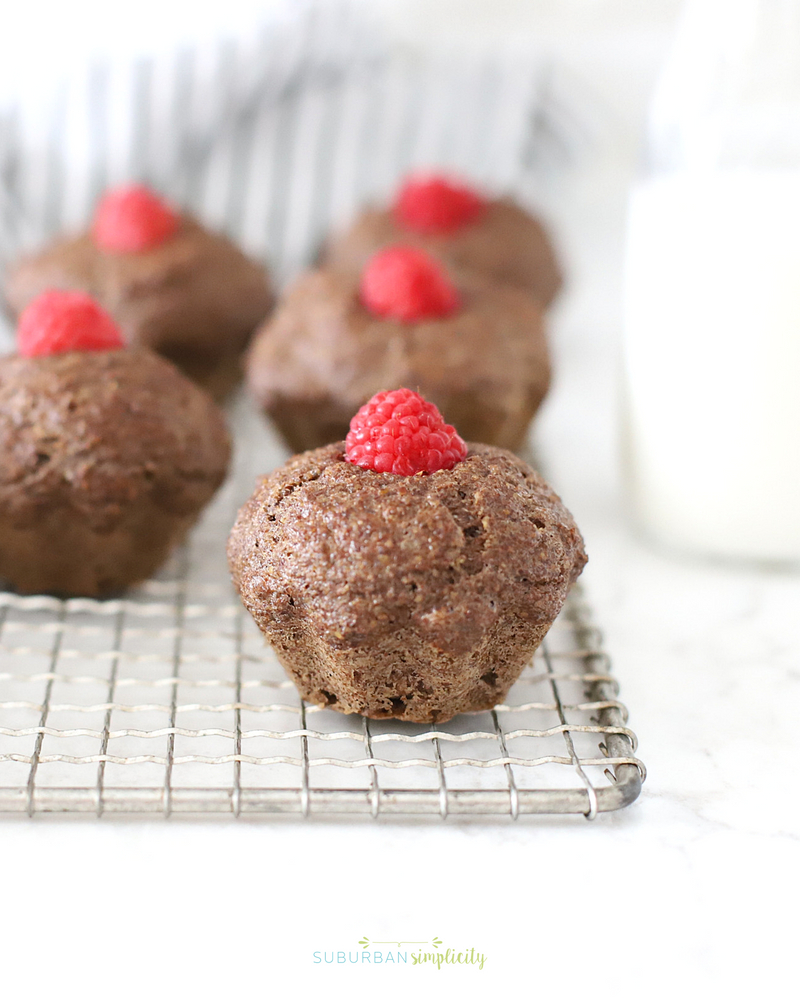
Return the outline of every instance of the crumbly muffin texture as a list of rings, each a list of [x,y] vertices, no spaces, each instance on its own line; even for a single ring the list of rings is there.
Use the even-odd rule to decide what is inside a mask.
[[[571,515],[535,470],[507,451],[486,445],[470,444],[467,457],[452,469],[408,477],[363,470],[345,461],[341,442],[300,455],[261,481],[240,512],[227,545],[230,569],[242,599],[305,699],[343,712],[420,722],[443,721],[460,712],[487,709],[501,701],[547,632],[586,560],[581,537]]]
[[[12,356],[0,359],[0,577],[20,591],[105,596],[151,575],[185,534],[224,478],[230,457],[230,443],[223,416],[213,400],[167,361],[146,350],[121,350],[90,353],[73,352],[34,358]]]
[[[541,306],[520,289],[497,285],[474,273],[458,273],[454,277],[461,303],[453,315],[407,322],[372,314],[361,301],[357,278],[328,269],[310,271],[297,281],[275,313],[258,331],[247,354],[247,380],[250,390],[294,451],[304,451],[344,439],[352,417],[374,394],[391,386],[405,386],[417,390],[437,407],[465,438],[517,450],[522,444],[532,418],[548,390],[551,372]]]
[[[171,360],[218,399],[225,395],[241,377],[240,356],[252,333],[272,307],[272,295],[264,268],[247,258],[226,237],[210,232],[185,215],[175,235],[143,253],[110,253],[98,249],[90,233],[57,240],[40,252],[25,258],[10,269],[5,282],[5,298],[12,313],[18,316],[27,304],[47,289],[75,289],[87,292],[115,318],[128,344],[149,347]]]

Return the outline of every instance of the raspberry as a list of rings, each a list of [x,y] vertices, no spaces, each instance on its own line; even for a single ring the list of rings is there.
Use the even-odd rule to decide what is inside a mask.
[[[88,295],[82,292],[52,290],[44,293],[31,302],[21,314],[17,332],[18,354],[28,357],[57,354],[73,351],[93,351],[116,350],[125,346],[119,330],[111,317]]]
[[[393,317],[408,322],[429,318],[443,318],[458,308],[458,294],[441,265],[423,251],[404,246],[394,245],[377,252],[368,261],[362,273],[360,290],[362,302],[374,314]]]
[[[102,250],[113,253],[139,252],[158,246],[175,233],[179,224],[179,216],[163,201],[147,188],[141,185],[132,185],[115,189],[105,194],[96,210],[92,230],[95,244]]]
[[[443,234],[452,232],[476,220],[485,207],[485,201],[478,193],[467,187],[455,183],[442,176],[430,175],[409,178],[400,189],[394,207],[395,220],[403,227],[414,232],[425,234]]]
[[[450,469],[467,455],[467,446],[452,426],[445,423],[437,407],[412,390],[402,389],[375,394],[353,417],[346,440],[346,461],[365,469],[408,476]]]

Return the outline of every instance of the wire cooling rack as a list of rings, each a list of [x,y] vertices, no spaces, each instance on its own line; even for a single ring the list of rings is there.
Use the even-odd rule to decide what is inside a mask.
[[[188,540],[157,577],[118,600],[98,601],[0,593],[0,813],[315,815],[520,815],[545,812],[595,815],[633,802],[645,777],[599,635],[576,588],[547,639],[501,706],[433,726],[347,716],[303,703],[241,605],[228,580],[224,546],[237,509],[251,492],[255,478],[283,461],[286,453],[242,398],[231,411],[236,446],[235,471]],[[267,261],[280,284],[311,258],[323,233],[370,197],[385,197],[410,167],[441,165],[525,200],[535,186],[533,168],[568,150],[575,138],[574,119],[546,99],[542,67],[510,58],[477,66],[448,59],[437,65],[388,59],[352,18],[353,6],[310,3],[305,16],[258,36],[248,50],[227,42],[212,52],[186,50],[175,60],[142,59],[129,67],[92,65],[69,81],[37,115],[18,109],[0,113],[0,263],[64,230],[84,226],[103,187],[133,178],[146,180]]]
[[[637,797],[644,773],[609,664],[580,592],[574,592],[548,637],[504,702],[491,711],[462,714],[448,723],[428,726],[393,720],[372,721],[304,703],[277,662],[227,580],[224,543],[238,506],[252,490],[255,475],[282,461],[285,453],[243,398],[232,411],[237,449],[234,474],[189,540],[158,577],[119,600],[100,601],[0,593],[0,813],[191,813],[329,815],[520,815],[538,812],[595,814],[619,808]]]

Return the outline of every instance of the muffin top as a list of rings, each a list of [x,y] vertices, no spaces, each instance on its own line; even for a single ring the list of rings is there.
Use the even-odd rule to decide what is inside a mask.
[[[477,646],[501,616],[516,616],[530,625],[549,624],[557,614],[569,588],[586,562],[582,539],[571,516],[557,496],[534,470],[507,450],[471,443],[465,458],[450,469],[408,477],[365,470],[344,460],[344,442],[301,454],[259,481],[256,491],[240,512],[227,546],[231,571],[244,603],[268,638],[289,627],[311,629],[333,647],[360,647],[409,626],[421,631],[438,649],[459,655]]]
[[[247,356],[248,382],[255,395],[267,408],[283,397],[314,399],[334,393],[350,415],[376,392],[396,384],[418,387],[455,421],[459,414],[449,397],[472,391],[511,408],[527,408],[529,396],[539,402],[549,385],[550,369],[540,304],[519,289],[498,285],[473,272],[457,272],[453,277],[460,305],[451,314],[405,322],[390,316],[377,316],[363,304],[358,277],[326,268],[307,272],[292,287],[274,316],[258,331]]]
[[[119,520],[123,509],[145,497],[168,512],[179,514],[196,512],[224,477],[230,456],[230,442],[222,413],[209,397],[167,361],[144,349],[65,353],[36,357],[10,356],[0,359],[0,513],[17,527],[32,526],[56,506],[66,506],[78,511],[96,531],[110,530]]]
[[[443,232],[418,232],[401,225],[393,208],[369,207],[360,213],[350,228],[332,237],[324,249],[322,261],[328,266],[348,272],[359,272],[370,255],[383,246],[398,242],[420,247],[453,267],[474,269],[497,281],[506,282],[530,292],[545,306],[552,301],[562,285],[561,272],[549,237],[541,222],[510,199],[502,198],[487,201],[473,221],[454,230]]]
[[[97,299],[116,319],[128,341],[162,350],[176,350],[190,345],[201,349],[218,347],[220,326],[239,328],[247,335],[267,313],[273,301],[266,272],[223,236],[208,231],[190,216],[182,215],[171,237],[143,252],[111,253],[99,248],[91,232],[54,241],[42,251],[22,259],[8,271],[4,293],[10,309],[18,315],[35,296],[50,288],[82,289]]]

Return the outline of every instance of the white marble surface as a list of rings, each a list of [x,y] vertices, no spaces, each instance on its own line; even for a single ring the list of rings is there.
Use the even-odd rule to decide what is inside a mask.
[[[4,821],[0,826],[4,862],[0,894],[0,954],[3,964],[3,996],[141,995],[157,997],[270,996],[284,990],[303,996],[379,989],[382,996],[436,995],[454,975],[462,996],[485,996],[487,988],[537,997],[563,989],[573,996],[739,996],[752,989],[760,997],[792,980],[795,942],[793,904],[800,867],[796,797],[797,710],[800,700],[797,614],[800,580],[796,572],[721,565],[659,551],[637,537],[626,515],[616,452],[616,363],[620,237],[628,164],[595,163],[548,195],[574,278],[555,321],[559,380],[538,434],[550,473],[584,529],[591,560],[584,578],[650,774],[640,799],[627,810],[595,820],[544,818],[516,823],[305,823]],[[312,951],[346,948],[365,934],[374,939],[433,936],[479,948],[487,955],[486,968],[442,971],[313,965]]]

